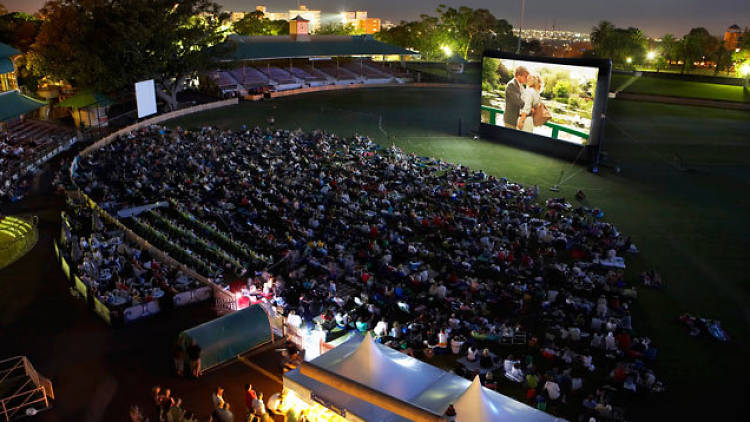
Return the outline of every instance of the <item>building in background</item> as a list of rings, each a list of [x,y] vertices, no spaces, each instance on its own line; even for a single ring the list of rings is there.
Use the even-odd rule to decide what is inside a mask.
[[[285,12],[277,12],[269,11],[267,6],[263,5],[256,6],[255,10],[263,13],[265,18],[272,20],[284,20],[288,21],[299,16],[309,22],[309,29],[310,33],[315,33],[323,23],[340,22],[345,25],[352,25],[355,30],[359,33],[366,34],[373,34],[381,31],[381,22],[380,18],[369,17],[367,11],[358,10],[356,11],[346,11],[338,13],[324,13],[319,10],[313,10],[302,4],[296,9],[291,9]],[[231,12],[231,17],[232,23],[244,18],[245,12]]]
[[[243,19],[246,13],[244,12],[230,12],[230,21],[231,23],[235,23]]]
[[[303,18],[309,21],[309,30],[314,33],[321,25],[321,10],[311,10],[307,8],[304,4],[301,4],[298,9],[289,10],[287,20],[298,16]]]
[[[258,5],[260,6],[256,6],[256,11],[260,11],[264,13],[264,17],[270,20],[288,20],[297,16],[290,16],[289,12],[272,12],[268,11],[266,6],[262,5]]]
[[[728,27],[724,34],[723,38],[724,44],[725,49],[729,51],[735,50],[741,44],[742,40],[743,33],[741,29],[738,25],[735,24],[729,27]]]
[[[354,27],[356,31],[366,34],[373,34],[379,32],[381,29],[381,22],[379,18],[369,18],[367,11],[346,11],[341,13],[342,18],[342,22],[345,26],[350,24]]]

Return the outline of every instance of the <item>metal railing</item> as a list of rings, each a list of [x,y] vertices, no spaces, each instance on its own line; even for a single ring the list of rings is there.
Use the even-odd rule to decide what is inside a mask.
[[[589,134],[557,123],[548,122],[543,125],[549,127],[553,130],[551,136],[554,139],[559,139],[560,132],[568,133],[586,140],[589,140]],[[489,112],[489,122],[496,125],[497,115],[504,113],[504,110],[494,107],[482,105],[481,110]]]
[[[0,366],[6,366],[6,369],[0,370],[0,383],[6,382],[17,377],[27,377],[28,379],[22,384],[10,395],[0,398],[0,414],[5,422],[9,422],[17,417],[26,416],[18,413],[34,405],[43,403],[42,409],[49,408],[49,398],[54,398],[54,394],[50,380],[38,374],[32,365],[25,356],[20,356],[0,361]]]

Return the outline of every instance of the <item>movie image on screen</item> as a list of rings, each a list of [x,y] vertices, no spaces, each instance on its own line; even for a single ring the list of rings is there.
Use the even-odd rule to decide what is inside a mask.
[[[588,145],[591,130],[599,68],[489,57],[483,57],[482,85],[481,122],[527,132],[557,140],[582,145]]]

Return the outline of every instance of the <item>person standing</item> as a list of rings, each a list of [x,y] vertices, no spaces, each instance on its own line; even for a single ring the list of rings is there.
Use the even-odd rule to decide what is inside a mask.
[[[191,341],[191,345],[187,348],[187,352],[190,364],[191,373],[193,377],[198,378],[200,374],[201,368],[201,363],[200,359],[201,353],[201,349],[194,339]]]
[[[524,66],[518,66],[515,70],[514,78],[507,83],[505,93],[505,108],[503,116],[505,127],[510,128],[517,129],[520,112],[524,105],[522,98],[522,94],[529,72]]]
[[[218,409],[222,408],[225,402],[223,398],[223,394],[224,390],[221,386],[217,387],[215,392],[213,392],[211,398],[212,398],[212,402],[214,409]]]
[[[256,420],[263,420],[263,415],[266,413],[265,404],[263,400],[263,393],[258,393],[257,398],[253,400],[253,415]]]
[[[247,420],[249,420],[253,412],[253,401],[257,398],[257,394],[252,388],[252,384],[245,384],[245,402],[247,410]]]

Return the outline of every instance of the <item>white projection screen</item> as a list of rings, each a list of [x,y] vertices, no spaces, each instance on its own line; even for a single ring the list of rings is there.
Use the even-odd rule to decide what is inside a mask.
[[[135,83],[135,87],[137,106],[138,118],[140,118],[157,113],[156,98],[154,79],[150,80],[146,80]]]

